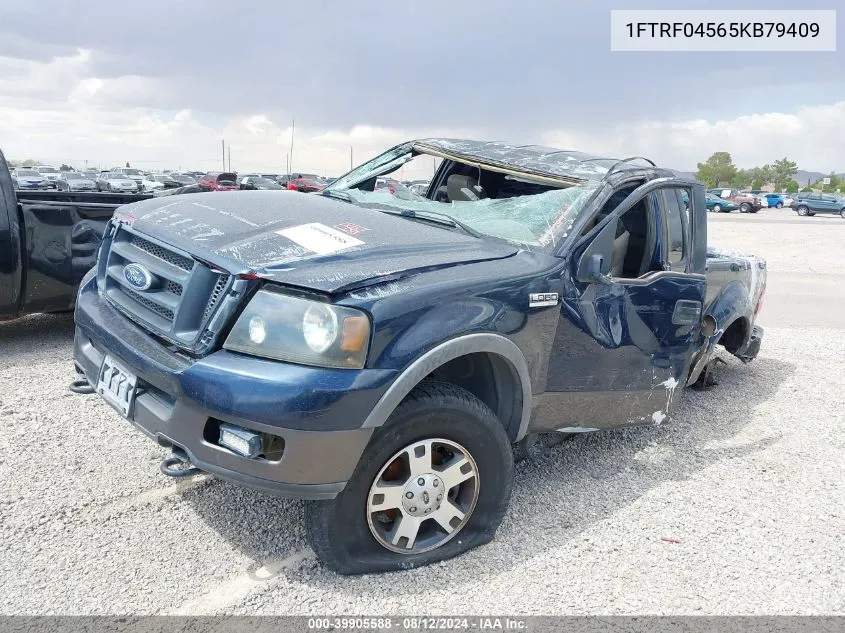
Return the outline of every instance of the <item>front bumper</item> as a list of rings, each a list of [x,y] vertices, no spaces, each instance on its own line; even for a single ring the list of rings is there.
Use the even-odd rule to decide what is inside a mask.
[[[199,360],[189,360],[172,353],[116,310],[97,292],[94,279],[81,286],[76,308],[75,363],[91,385],[96,386],[102,361],[107,353],[138,376],[139,391],[129,421],[160,445],[183,450],[195,467],[240,484],[284,496],[313,499],[333,498],[342,490],[355,469],[374,429],[359,427],[397,374],[394,370],[351,370],[314,368],[254,358],[225,351],[215,352]],[[274,434],[284,439],[284,451],[279,461],[246,458],[216,444],[216,438],[209,435],[219,422],[229,422],[255,431]]]

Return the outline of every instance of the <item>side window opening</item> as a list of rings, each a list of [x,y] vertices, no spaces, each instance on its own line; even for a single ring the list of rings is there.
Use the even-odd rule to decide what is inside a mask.
[[[656,238],[647,205],[644,199],[638,202],[617,220],[616,233],[611,260],[610,276],[616,278],[638,278],[654,269],[654,254],[656,243]]]
[[[666,233],[666,251],[667,263],[671,269],[677,269],[683,267],[685,257],[684,223],[682,219],[682,205],[679,195],[681,190],[675,189],[662,189],[654,194],[657,198],[656,202],[661,210],[664,218],[663,222]]]

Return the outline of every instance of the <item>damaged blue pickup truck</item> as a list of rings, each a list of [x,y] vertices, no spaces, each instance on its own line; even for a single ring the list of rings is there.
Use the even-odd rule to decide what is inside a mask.
[[[747,363],[758,354],[763,332],[756,322],[767,280],[764,260],[708,251],[705,196],[702,186],[639,158],[619,161],[548,148],[445,139],[426,139],[399,145],[343,176],[321,192],[248,191],[153,198],[120,207],[106,227],[96,266],[82,282],[76,304],[75,364],[89,386],[138,429],[172,452],[161,470],[175,476],[201,471],[276,494],[307,499],[306,534],[318,557],[329,567],[345,574],[406,569],[446,559],[493,539],[511,496],[514,455],[544,432],[581,433],[622,426],[661,424],[666,419],[684,387],[708,379],[717,344]],[[377,177],[398,171],[418,156],[438,166],[425,197],[406,191],[373,191]]]

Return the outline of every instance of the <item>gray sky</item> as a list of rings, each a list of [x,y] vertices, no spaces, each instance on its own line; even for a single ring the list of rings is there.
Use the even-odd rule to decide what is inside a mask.
[[[843,53],[798,53],[787,47],[779,53],[611,53],[609,37],[610,8],[680,8],[677,2],[592,2],[590,8],[568,9],[561,0],[384,2],[224,3],[216,0],[127,3],[38,1],[0,4],[0,145],[10,157],[36,156],[51,160],[135,161],[192,163],[201,167],[219,156],[219,139],[224,135],[233,148],[233,168],[283,168],[292,117],[298,122],[295,153],[313,169],[336,171],[348,166],[349,144],[362,159],[407,136],[460,133],[514,141],[576,143],[579,150],[606,153],[652,153],[660,161],[685,170],[720,148],[732,152],[739,163],[764,163],[788,154],[807,169],[845,170],[845,82]],[[797,8],[781,0],[720,4],[726,8]],[[799,8],[835,9],[835,3],[804,0]],[[825,120],[839,116],[839,125],[825,125]],[[843,32],[841,10],[837,30]]]

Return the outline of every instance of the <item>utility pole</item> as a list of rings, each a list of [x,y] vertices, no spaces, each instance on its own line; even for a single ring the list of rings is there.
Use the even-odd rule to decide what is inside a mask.
[[[225,172],[226,166],[226,159],[225,144],[225,140],[221,140],[222,157],[223,161],[223,169]]]
[[[292,161],[294,142],[295,118],[293,118],[292,121],[291,134],[290,153],[288,165],[288,173],[291,174],[292,165]]]
[[[228,152],[228,171],[231,172],[231,148],[229,145]]]
[[[353,148],[354,147],[350,146],[350,170],[354,169],[353,168]]]

